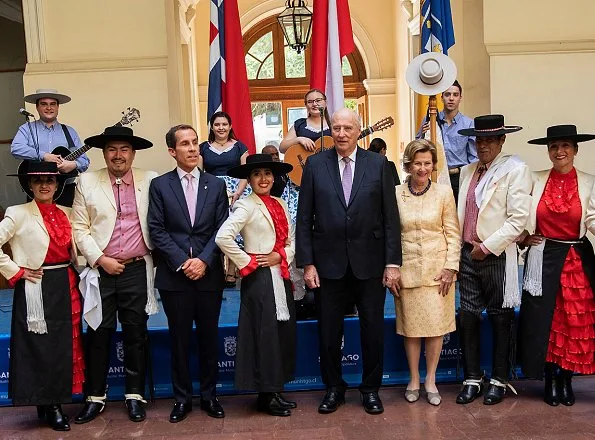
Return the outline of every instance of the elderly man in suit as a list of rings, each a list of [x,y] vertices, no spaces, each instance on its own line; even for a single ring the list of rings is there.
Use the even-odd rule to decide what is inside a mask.
[[[457,403],[466,404],[471,402],[482,393],[482,376],[480,368],[480,322],[482,311],[486,310],[493,329],[493,354],[491,378],[488,389],[484,396],[484,404],[491,405],[501,402],[504,397],[508,383],[511,330],[514,319],[514,307],[520,305],[516,240],[523,231],[527,222],[531,205],[530,195],[532,182],[529,168],[519,157],[502,152],[507,133],[519,131],[521,127],[504,125],[504,117],[500,115],[487,115],[474,118],[474,128],[459,130],[460,135],[475,136],[479,161],[462,168],[458,210],[463,242],[459,274],[460,294],[459,328],[465,367],[465,379],[462,390],[456,399]]]
[[[343,403],[346,384],[342,377],[341,364],[341,345],[345,304],[355,300],[359,313],[363,367],[363,374],[360,389],[365,412],[378,415],[384,411],[378,392],[382,380],[385,286],[396,291],[399,275],[397,268],[402,264],[399,219],[391,171],[384,157],[357,147],[357,141],[361,127],[357,114],[347,109],[342,109],[333,114],[331,127],[335,148],[309,157],[304,171],[298,208],[296,252],[298,267],[304,267],[304,278],[309,288],[321,288],[316,296],[319,325],[320,362],[322,378],[326,386],[326,393],[318,409],[321,414],[332,413]]]
[[[218,370],[218,324],[224,284],[224,275],[220,250],[215,243],[216,234],[228,215],[228,201],[224,181],[204,172],[197,167],[199,159],[198,138],[195,130],[190,125],[179,125],[171,128],[165,136],[169,153],[176,161],[178,167],[151,182],[148,220],[151,237],[156,249],[156,271],[155,285],[159,290],[168,320],[171,343],[172,378],[175,401],[169,420],[173,423],[183,420],[192,409],[193,386],[189,366],[189,346],[193,323],[196,322],[200,367],[199,375],[201,398],[200,407],[211,417],[222,418],[225,414],[216,396],[216,385]]]
[[[116,328],[116,313],[122,326],[124,349],[124,364],[126,373],[125,388],[126,404],[130,420],[137,422],[145,420],[144,399],[147,354],[146,349],[148,313],[156,313],[157,309],[152,286],[152,272],[151,245],[147,223],[148,195],[149,183],[157,174],[132,167],[136,151],[152,147],[152,142],[134,135],[132,129],[125,127],[107,127],[103,133],[86,139],[86,144],[103,150],[106,167],[99,170],[82,174],[77,185],[71,216],[74,237],[77,245],[91,268],[97,270],[93,276],[87,271],[85,300],[89,301],[93,291],[100,295],[101,323],[88,322],[87,339],[86,403],[74,421],[79,424],[89,422],[98,416],[105,408],[106,396],[106,380],[109,364],[109,351],[111,338]],[[92,288],[98,285],[92,281],[98,278],[99,293]]]

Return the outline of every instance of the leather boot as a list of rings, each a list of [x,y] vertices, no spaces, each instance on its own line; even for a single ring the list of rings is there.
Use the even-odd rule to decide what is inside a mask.
[[[45,414],[46,420],[48,424],[53,430],[58,431],[70,431],[70,426],[67,418],[62,412],[61,405],[57,404],[45,406]]]
[[[560,368],[559,379],[559,385],[560,403],[566,406],[570,406],[574,405],[575,401],[575,396],[572,387],[572,379],[573,373],[572,371]]]
[[[551,406],[558,406],[560,402],[560,397],[558,391],[558,385],[557,370],[558,368],[556,364],[550,362],[546,362],[544,368],[544,380],[545,384],[544,397],[544,402]]]
[[[465,378],[462,390],[456,398],[456,403],[463,404],[471,403],[477,396],[481,395],[481,391],[482,375],[480,367],[480,317],[470,312],[461,310],[459,313],[459,338],[463,354],[463,359]]]
[[[146,368],[146,362],[147,358],[146,349],[146,328],[139,325],[127,325],[122,327],[123,333],[124,359],[125,372],[126,370],[125,386],[126,394],[135,394],[144,395],[145,390]]]
[[[514,319],[514,310],[507,310],[498,314],[488,315],[493,329],[493,348],[492,371],[490,385],[487,392],[484,396],[484,404],[489,405],[500,403],[503,399],[505,395],[509,377],[511,348],[512,327]]]
[[[111,338],[114,330],[109,329],[105,329],[100,327],[95,331],[88,327],[86,338],[87,347],[86,352],[86,396],[104,396],[107,386],[107,376],[109,368],[110,352],[109,353]]]

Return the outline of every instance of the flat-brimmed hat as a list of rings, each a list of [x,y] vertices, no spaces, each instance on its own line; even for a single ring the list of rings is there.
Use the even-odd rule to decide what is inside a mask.
[[[487,115],[479,116],[474,118],[474,127],[460,130],[458,130],[458,133],[465,136],[474,136],[479,137],[498,136],[522,130],[522,127],[518,126],[506,126],[504,123],[504,115],[494,114],[496,115]]]
[[[59,104],[64,104],[70,102],[71,98],[68,96],[60,93],[55,89],[37,89],[36,93],[27,95],[24,97],[24,101],[29,103],[36,104],[38,99],[45,98],[49,98],[56,99]]]
[[[547,136],[545,137],[529,140],[527,143],[541,145],[545,145],[558,140],[570,140],[578,143],[595,139],[595,134],[578,134],[577,131],[576,125],[568,124],[563,125],[555,125],[547,128]]]
[[[423,95],[436,95],[443,92],[452,86],[457,76],[457,69],[454,61],[444,54],[437,52],[428,52],[415,57],[408,66],[406,72],[406,81],[410,88],[417,93]]]
[[[285,163],[273,161],[272,156],[268,154],[261,153],[250,155],[246,158],[246,164],[234,167],[228,170],[227,175],[234,178],[247,179],[252,171],[253,169],[266,168],[271,169],[274,176],[280,176],[286,174],[292,170],[293,170],[293,165]]]
[[[29,186],[29,178],[32,176],[55,175],[58,183],[57,190],[54,196],[54,201],[61,196],[66,180],[66,176],[59,173],[56,162],[37,161],[25,160],[20,164],[16,174],[9,174],[6,176],[14,176],[18,177],[20,185],[24,192],[32,199],[35,197]]]
[[[125,141],[130,143],[135,151],[149,148],[153,146],[152,142],[140,137],[134,135],[132,129],[128,127],[114,126],[106,127],[103,133],[85,139],[85,144],[86,144],[92,147],[103,149],[108,141]]]

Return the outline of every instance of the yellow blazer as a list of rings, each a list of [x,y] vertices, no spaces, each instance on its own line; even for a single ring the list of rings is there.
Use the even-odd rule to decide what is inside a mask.
[[[107,167],[96,171],[81,174],[77,183],[71,216],[74,238],[79,249],[90,265],[95,266],[97,261],[103,254],[103,250],[107,247],[115,226],[117,214],[117,208]],[[148,248],[152,249],[147,222],[147,215],[149,200],[149,186],[152,179],[157,176],[156,172],[132,168],[137,209],[144,241]]]
[[[433,183],[424,198],[411,195],[406,184],[396,186],[396,195],[399,211],[401,230],[401,239],[403,250],[403,262],[401,273],[403,287],[410,288],[425,286],[440,285],[434,278],[444,269],[450,269],[458,272],[461,246],[459,226],[453,193],[449,186]]]
[[[530,171],[525,163],[510,172],[495,182],[487,189],[479,210],[477,225],[477,235],[487,249],[495,255],[500,255],[511,244],[515,241],[525,228],[529,217],[529,212],[531,205],[531,198],[530,194],[532,181]],[[477,169],[479,161],[465,166],[461,169],[459,199],[458,208],[459,223],[463,232],[467,195],[471,179]],[[504,153],[500,153],[492,162],[496,164],[503,159]]]
[[[595,176],[587,173],[582,172],[577,169],[578,190],[582,208],[582,213],[580,227],[580,237],[583,237],[587,231],[587,212],[589,204],[589,200],[595,192]],[[551,171],[551,169],[539,171],[533,173],[533,187],[531,196],[532,200],[530,215],[526,229],[530,234],[534,234],[536,229],[536,214],[538,205],[542,196]],[[595,226],[591,230],[595,230]]]
[[[248,196],[239,200],[235,203],[231,214],[218,231],[215,241],[221,250],[226,255],[241,269],[248,265],[251,259],[248,253],[255,254],[267,254],[272,251],[276,240],[275,230],[272,218],[264,203],[256,194],[252,193]],[[283,206],[289,227],[289,232],[285,250],[288,265],[293,261],[295,253],[295,229],[292,225],[286,204],[282,199],[274,197]],[[244,242],[244,250],[240,249],[234,238],[240,233]]]
[[[4,218],[0,223],[0,247],[8,242],[12,252],[12,259],[0,250],[0,272],[6,279],[10,279],[17,274],[21,267],[32,269],[37,269],[41,267],[46,257],[50,241],[50,237],[37,204],[33,201],[25,204],[8,207]],[[74,242],[71,251],[71,260],[76,263],[76,250]],[[69,208],[58,205],[58,208],[65,212],[67,216],[71,213]]]

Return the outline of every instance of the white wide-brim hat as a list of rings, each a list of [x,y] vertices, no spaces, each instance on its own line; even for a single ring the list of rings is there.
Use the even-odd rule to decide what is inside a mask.
[[[406,72],[406,81],[410,88],[417,93],[423,95],[436,95],[440,94],[452,86],[457,76],[457,69],[454,61],[444,54],[437,52],[428,52],[415,57],[408,66]]]
[[[55,89],[37,89],[36,93],[27,95],[24,97],[24,101],[29,103],[36,104],[38,99],[45,98],[49,98],[56,99],[59,104],[64,104],[70,102],[71,98],[68,96],[60,93]]]

